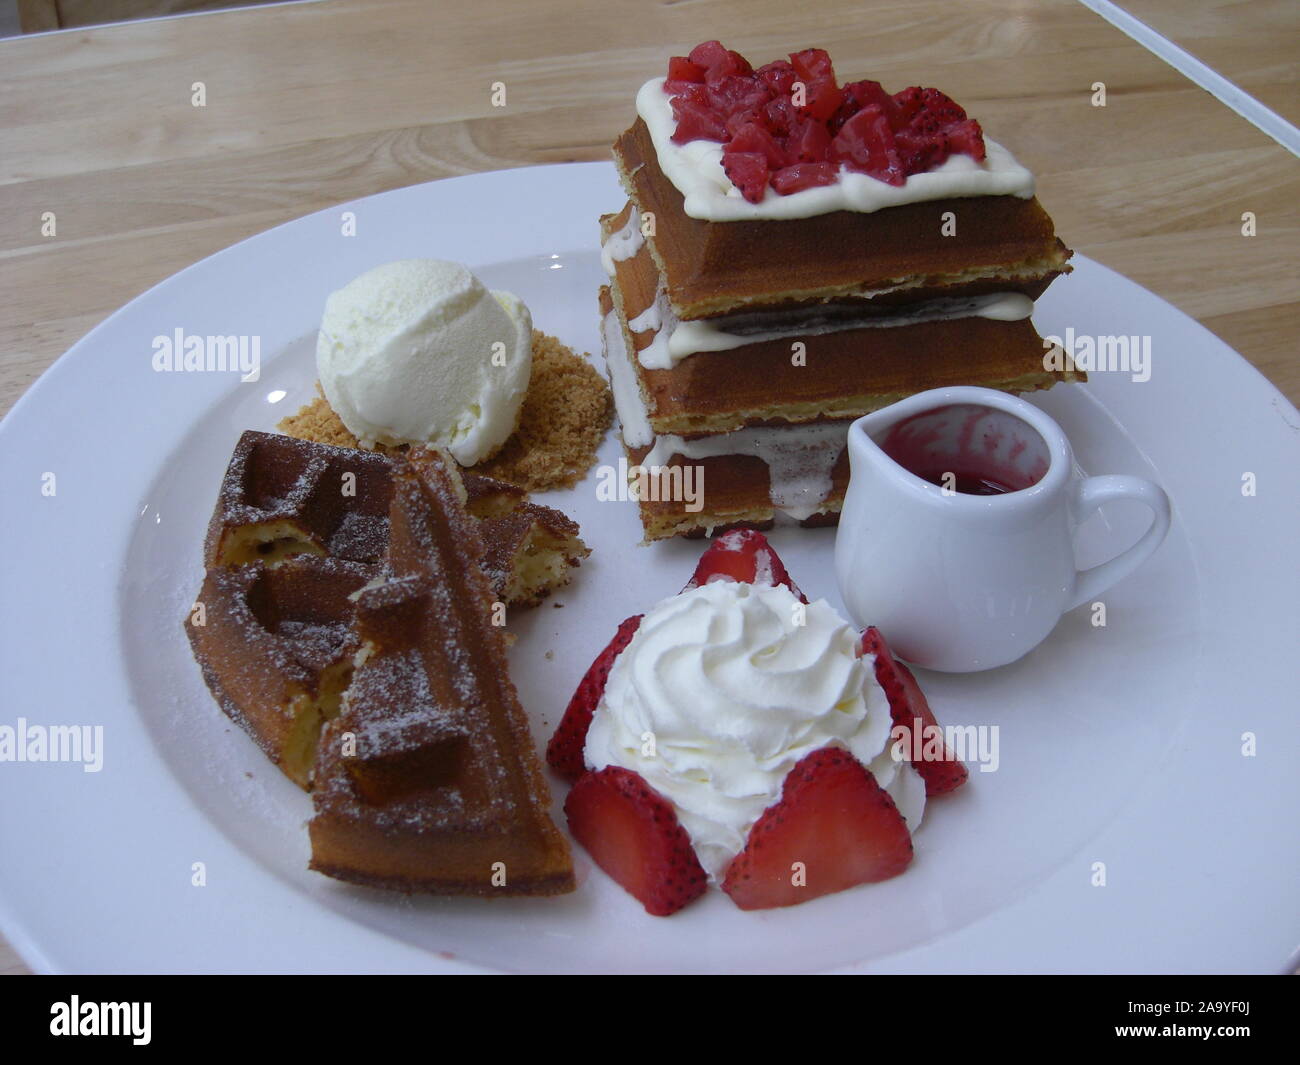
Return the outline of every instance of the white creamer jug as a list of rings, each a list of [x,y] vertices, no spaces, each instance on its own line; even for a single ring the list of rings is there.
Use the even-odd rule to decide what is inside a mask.
[[[948,673],[982,670],[1012,662],[1029,652],[1050,633],[1063,613],[1094,598],[1132,571],[1160,545],[1170,526],[1170,503],[1162,488],[1132,475],[1076,477],[1071,447],[1060,427],[1039,409],[1007,393],[976,387],[953,387],[920,393],[855,421],[849,430],[850,481],[841,513],[835,552],[837,578],[846,607],[860,626],[877,625],[898,655],[918,665]],[[1138,499],[1153,511],[1153,523],[1138,542],[1110,561],[1081,572],[1074,565],[1073,539],[1076,526],[1100,505],[1119,498]]]

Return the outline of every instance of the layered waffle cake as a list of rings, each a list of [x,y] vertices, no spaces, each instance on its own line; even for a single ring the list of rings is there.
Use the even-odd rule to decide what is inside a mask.
[[[641,88],[637,120],[614,145],[614,158],[629,199],[621,211],[601,218],[602,256],[610,280],[600,295],[605,350],[629,462],[642,479],[638,492],[646,539],[702,534],[720,527],[769,524],[780,515],[811,525],[835,522],[848,473],[844,445],[851,420],[920,390],[965,383],[1024,393],[1083,375],[1046,370],[1043,344],[1030,319],[1033,302],[1068,266],[1070,254],[1033,193],[1033,177],[944,94],[916,87],[890,96],[875,82],[837,83],[827,53],[813,48],[755,70],[739,55],[709,41]],[[703,500],[673,492],[695,469]]]
[[[572,521],[546,508],[533,508],[514,487],[479,477],[467,488],[454,461],[438,450],[418,449],[396,458],[250,431],[242,436],[231,459],[207,535],[203,586],[186,628],[205,679],[222,708],[293,781],[316,794],[317,818],[312,822],[313,867],[333,876],[375,886],[439,893],[552,894],[573,888],[567,847],[548,817],[550,799],[506,663],[501,595],[512,590],[525,602],[587,552]]]

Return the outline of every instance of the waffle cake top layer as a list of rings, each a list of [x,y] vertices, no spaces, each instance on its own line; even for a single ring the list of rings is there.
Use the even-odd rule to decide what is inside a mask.
[[[615,393],[625,434],[632,419],[626,405],[640,397],[651,430],[685,436],[721,432],[777,421],[800,422],[857,417],[924,389],[972,383],[1022,393],[1080,376],[1043,369],[1044,346],[1030,319],[1001,321],[972,317],[765,340],[722,351],[703,352],[683,359],[670,369],[647,369],[636,356],[627,368],[610,368],[614,381],[634,376],[637,388]],[[637,331],[629,327],[654,305],[661,275],[644,244],[633,256],[616,262],[607,306],[615,310],[625,341],[638,354],[649,348],[661,323]],[[804,345],[803,360],[797,366],[791,358],[794,338]]]
[[[573,889],[572,869],[567,844],[548,817],[549,797],[526,720],[508,674],[504,631],[492,622],[493,595],[477,564],[483,552],[473,521],[463,509],[455,472],[436,455],[398,469],[393,478],[392,530],[387,562],[390,579],[358,595],[356,631],[362,645],[342,713],[325,728],[313,796],[317,814],[310,825],[314,869],[358,883],[439,893],[551,894]]]
[[[937,200],[894,207],[870,213],[837,211],[796,220],[707,222],[685,214],[682,194],[661,171],[647,126],[641,118],[614,143],[613,155],[625,188],[640,212],[654,214],[654,233],[646,238],[664,275],[673,308],[681,319],[703,318],[741,309],[820,300],[872,298],[899,289],[959,291],[962,285],[997,277],[1006,289],[1015,281],[1047,280],[1066,269],[1070,251],[1055,235],[1051,219],[1035,198],[991,196]],[[951,213],[956,232],[945,236],[945,215]]]

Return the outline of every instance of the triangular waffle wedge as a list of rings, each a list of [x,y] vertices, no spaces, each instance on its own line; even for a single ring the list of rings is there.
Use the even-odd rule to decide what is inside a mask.
[[[407,467],[395,473],[389,580],[359,594],[356,631],[362,645],[342,713],[323,734],[314,797],[316,815],[310,825],[314,869],[339,878],[379,887],[446,894],[553,894],[573,889],[572,869],[567,845],[548,817],[550,798],[507,668],[503,629],[492,622],[494,595],[475,563],[481,552],[473,522],[459,506],[453,470],[431,464],[418,471]]]

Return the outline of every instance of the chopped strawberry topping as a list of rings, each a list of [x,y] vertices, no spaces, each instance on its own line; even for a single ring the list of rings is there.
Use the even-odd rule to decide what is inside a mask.
[[[751,829],[744,849],[728,866],[722,887],[741,909],[750,910],[794,905],[861,884],[888,879],[904,871],[914,856],[910,834],[892,799],[849,751],[832,747],[811,752],[792,768],[784,781],[781,799],[764,812]]]
[[[967,780],[968,774],[965,767],[944,743],[939,757],[927,756],[927,750],[932,756],[940,727],[918,683],[908,667],[896,661],[878,629],[871,627],[862,634],[862,653],[875,655],[874,673],[889,701],[891,716],[895,728],[906,728],[910,737],[920,728],[919,741],[914,738],[904,746],[908,755],[919,750],[921,759],[910,759],[914,767],[925,782],[927,796],[939,795],[956,789]]]
[[[890,109],[891,125],[896,131],[910,127],[924,107],[924,90],[918,86],[912,86],[902,90],[891,97],[893,105]]]
[[[932,136],[915,133],[907,129],[898,132],[894,138],[894,149],[899,165],[904,172],[914,172],[925,169],[942,155],[943,145]]]
[[[888,112],[892,112],[893,99],[883,88],[880,83],[873,80],[861,80],[848,83],[844,86],[846,97],[844,106],[849,109],[849,116],[864,107],[872,105],[880,107]]]
[[[751,76],[730,75],[706,83],[704,89],[705,98],[712,109],[724,118],[734,115],[758,110],[766,103],[769,97],[766,88]]]
[[[785,140],[786,164],[826,162],[830,141],[830,136],[824,124],[805,118],[798,118]]]
[[[561,776],[570,781],[576,781],[586,769],[583,753],[593,713],[603,694],[613,662],[632,639],[640,624],[642,615],[636,615],[623,621],[611,641],[590,666],[568,704],[564,715],[547,748],[547,763]]]
[[[704,893],[708,879],[671,804],[650,787],[638,773],[614,765],[601,770],[583,774],[573,787],[564,805],[569,827],[575,839],[584,846],[598,865],[612,878],[643,904],[649,914],[668,917]]]
[[[798,78],[805,81],[834,80],[833,66],[828,52],[823,49],[811,48],[789,55],[790,61]]]
[[[821,49],[808,49],[791,55],[790,59],[798,79],[796,87],[792,87],[792,94],[798,91],[797,85],[802,84],[804,101],[799,110],[815,119],[825,121],[835,114],[844,99],[843,90],[837,86],[832,64],[828,53]]]
[[[920,132],[937,131],[967,119],[966,112],[948,96],[937,89],[925,88],[921,90],[921,110],[912,120],[910,126]]]
[[[966,154],[980,162],[987,156],[981,127],[953,99],[936,89],[913,86],[891,96],[877,82],[866,79],[839,85],[827,51],[808,48],[754,70],[745,58],[716,41],[706,41],[685,57],[670,58],[665,90],[670,94],[676,125],[672,141],[712,140],[724,144],[723,166],[729,178],[749,202],[760,203],[769,185],[781,196],[836,181],[841,167],[898,186],[911,175],[938,167],[953,154]],[[818,164],[817,169],[788,170],[798,164]]]
[[[801,115],[795,107],[790,96],[782,95],[769,100],[763,107],[763,120],[770,132],[782,142],[787,138],[798,133],[804,124],[813,121]]]

